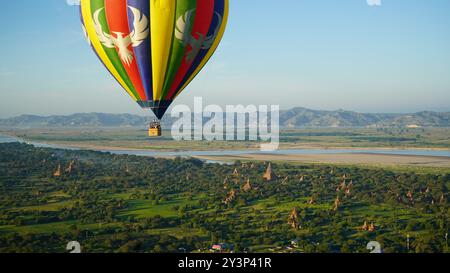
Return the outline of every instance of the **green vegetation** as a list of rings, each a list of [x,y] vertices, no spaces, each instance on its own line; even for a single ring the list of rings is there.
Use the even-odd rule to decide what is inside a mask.
[[[0,252],[64,252],[67,241],[80,241],[84,252],[189,252],[208,251],[212,244],[224,242],[234,245],[235,251],[263,252],[368,252],[366,246],[369,241],[378,240],[385,252],[449,252],[445,237],[449,229],[450,216],[449,203],[450,174],[445,172],[404,169],[385,169],[373,167],[336,166],[280,163],[272,164],[273,173],[271,182],[262,178],[269,164],[262,162],[236,162],[232,164],[207,164],[199,160],[177,158],[172,160],[84,151],[72,151],[40,148],[18,143],[0,144]],[[409,249],[406,242],[408,234],[410,239]]]
[[[362,148],[367,147],[396,148],[450,148],[450,128],[408,128],[387,127],[383,128],[326,128],[322,129],[286,130],[281,132],[281,141],[284,143],[307,143],[311,145],[315,144],[326,147],[349,147]]]

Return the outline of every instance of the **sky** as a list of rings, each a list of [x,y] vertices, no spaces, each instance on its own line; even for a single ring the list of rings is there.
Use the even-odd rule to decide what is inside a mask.
[[[204,104],[249,104],[280,105],[282,110],[298,106],[324,110],[346,109],[361,112],[415,112],[424,110],[450,111],[450,0],[381,0],[381,5],[369,5],[368,0],[230,0],[229,24],[221,45],[207,66],[175,102],[191,105],[195,97],[203,97]],[[98,112],[147,114],[118,85],[94,55],[83,36],[79,20],[78,7],[68,5],[67,0],[16,0],[3,2],[0,14],[0,118],[26,114],[46,115],[85,112]]]

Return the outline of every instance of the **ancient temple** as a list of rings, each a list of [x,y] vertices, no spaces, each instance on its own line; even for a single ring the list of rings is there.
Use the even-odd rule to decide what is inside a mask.
[[[368,227],[368,225],[367,221],[364,221],[364,223],[362,227],[361,226],[361,230],[366,231],[367,231]]]
[[[440,202],[439,200],[440,204],[442,204],[446,203],[446,200],[444,194],[442,193],[440,197]]]
[[[350,195],[351,193],[351,189],[349,188],[348,187],[345,191],[345,195]]]
[[[54,173],[53,174],[54,177],[60,177],[61,175],[61,164],[58,164],[58,166]]]
[[[347,186],[345,190],[345,194],[348,195],[352,194],[351,193],[351,190],[353,186],[353,181],[351,181]]]
[[[346,187],[346,183],[344,179],[338,186],[336,189],[336,192],[338,192],[345,189]]]
[[[293,229],[297,229],[301,228],[300,226],[300,222],[298,213],[297,208],[293,208],[293,209],[290,213],[288,219],[288,223]]]
[[[65,170],[65,172],[70,173],[68,174],[72,174],[73,170],[74,172],[75,160],[73,160],[71,161],[70,162],[68,166]]]
[[[266,171],[263,176],[263,178],[267,181],[272,181],[276,179],[277,178],[273,171],[271,163],[269,163],[269,164]]]
[[[338,210],[339,207],[341,203],[339,196],[337,196],[335,200],[333,209],[334,211]]]
[[[410,199],[414,198],[413,197],[413,193],[411,191],[407,191],[409,192],[405,195]]]
[[[408,193],[406,195],[408,199],[409,199],[411,203],[414,203],[415,202],[413,192],[412,191],[408,191]]]
[[[226,189],[228,188],[228,177],[225,177],[223,184],[223,188]]]
[[[252,190],[252,185],[251,187],[250,179],[248,179],[246,183],[243,187],[243,191],[246,192],[248,192]]]
[[[361,228],[362,231],[374,232],[376,229],[375,225],[374,223],[368,224],[366,220]]]
[[[231,203],[236,197],[236,192],[233,188],[233,190],[231,190],[228,194],[226,198],[223,202],[223,203],[227,205]]]

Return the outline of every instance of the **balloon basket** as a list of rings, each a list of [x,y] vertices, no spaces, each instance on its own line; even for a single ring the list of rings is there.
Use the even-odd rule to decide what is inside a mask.
[[[150,124],[148,132],[149,137],[160,137],[162,135],[162,131],[160,122],[156,120],[155,120],[150,123]]]

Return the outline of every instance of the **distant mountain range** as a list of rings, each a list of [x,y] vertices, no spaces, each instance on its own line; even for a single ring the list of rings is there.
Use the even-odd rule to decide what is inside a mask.
[[[435,112],[427,111],[409,114],[387,114],[359,113],[345,110],[329,111],[314,110],[299,107],[280,112],[280,126],[287,128],[318,127],[427,127],[450,127],[450,112]],[[26,115],[5,119],[0,119],[0,127],[7,128],[28,128],[51,127],[67,128],[74,127],[145,127],[152,118],[129,114],[82,113],[64,116],[46,116]],[[164,127],[168,128],[172,122],[171,118],[167,117],[162,122]]]
[[[426,111],[409,114],[393,114],[381,113],[377,114],[369,113],[359,113],[351,111],[340,110],[334,111],[328,111],[312,110],[299,107],[280,113],[280,124],[286,127],[367,127],[389,127],[393,126],[400,127],[408,126],[413,127],[417,126],[426,127],[446,127],[450,126],[450,112],[436,112]]]

